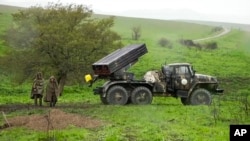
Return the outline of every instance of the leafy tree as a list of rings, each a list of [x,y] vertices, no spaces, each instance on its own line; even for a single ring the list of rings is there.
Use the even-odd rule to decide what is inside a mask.
[[[132,39],[135,40],[139,40],[139,39],[141,36],[141,27],[139,26],[135,26],[133,27],[132,28]]]
[[[54,75],[58,78],[60,92],[62,92],[67,79],[70,75],[71,80],[76,79],[80,80],[85,72],[90,71],[89,68],[93,62],[107,54],[111,51],[121,46],[120,37],[119,35],[111,30],[114,23],[114,17],[110,17],[105,19],[95,19],[91,17],[93,11],[82,5],[76,5],[72,4],[64,6],[60,4],[49,3],[45,8],[41,7],[31,7],[27,9],[21,10],[17,13],[13,14],[14,23],[12,28],[7,34],[10,45],[15,46],[19,53],[13,53],[12,58],[17,58],[14,60],[19,61],[20,68],[23,69],[23,73],[28,75],[33,74],[37,71],[41,71],[48,75]],[[17,56],[14,54],[23,54]]]

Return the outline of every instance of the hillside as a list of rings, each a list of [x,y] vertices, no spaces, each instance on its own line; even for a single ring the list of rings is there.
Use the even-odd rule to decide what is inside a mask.
[[[13,81],[8,78],[8,75],[0,73],[0,110],[4,118],[0,118],[0,140],[6,141],[13,140],[23,141],[32,140],[80,140],[90,141],[94,140],[105,141],[149,141],[153,140],[160,141],[223,141],[229,140],[229,125],[234,124],[250,124],[249,96],[250,92],[249,86],[250,80],[250,47],[250,32],[237,29],[233,29],[227,34],[221,37],[210,40],[197,42],[202,45],[212,42],[217,44],[217,49],[200,48],[184,45],[180,43],[181,38],[190,40],[209,37],[221,33],[221,31],[215,32],[213,30],[215,26],[199,23],[195,23],[179,21],[158,20],[138,18],[121,17],[116,16],[113,30],[120,34],[124,45],[136,43],[146,43],[149,52],[139,60],[129,71],[134,72],[137,79],[141,79],[146,71],[154,69],[160,69],[162,65],[166,63],[183,62],[190,62],[198,73],[213,75],[217,77],[220,82],[220,85],[225,91],[223,96],[213,95],[213,102],[211,106],[186,106],[182,105],[179,98],[165,97],[154,97],[153,101],[151,105],[138,105],[128,104],[123,106],[115,105],[105,105],[100,102],[99,96],[93,94],[93,88],[103,85],[104,81],[98,81],[91,87],[85,84],[70,85],[66,86],[63,94],[58,100],[56,107],[51,108],[45,103],[40,107],[34,106],[34,102],[30,97],[31,80],[24,84],[14,85]],[[0,5],[0,55],[5,55],[5,50],[9,48],[3,36],[12,22],[11,13],[17,11],[18,7],[12,7]],[[138,25],[141,29],[141,38],[136,41],[131,39],[131,28]],[[159,45],[160,38],[166,38],[171,43],[171,47],[163,47]],[[95,18],[102,18],[107,17],[107,15],[94,15]],[[84,79],[84,73],[79,77]]]
[[[250,29],[250,25],[248,24],[244,24],[230,23],[216,22],[204,21],[200,21],[184,20],[179,20],[185,22],[194,23],[206,25],[213,26],[224,26],[224,27],[236,29],[248,31],[249,33]]]
[[[16,12],[20,9],[24,9],[25,8],[13,6],[5,5],[0,4],[0,13],[12,13]]]

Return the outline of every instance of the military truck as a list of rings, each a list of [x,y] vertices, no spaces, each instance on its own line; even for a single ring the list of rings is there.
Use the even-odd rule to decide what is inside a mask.
[[[92,64],[93,74],[94,72],[94,78],[91,74],[85,75],[85,80],[91,85],[98,79],[106,79],[107,81],[101,86],[94,89],[94,94],[99,95],[102,103],[107,104],[124,105],[129,103],[136,104],[150,104],[152,101],[154,96],[168,96],[182,99],[181,100],[182,104],[187,105],[207,105],[211,104],[212,100],[212,94],[222,94],[224,89],[220,89],[218,82],[216,78],[211,76],[199,74],[194,70],[191,64],[187,63],[174,63],[161,66],[161,69],[146,72],[143,78],[139,80],[135,79],[134,74],[127,71],[131,66],[137,62],[140,57],[148,52],[146,44],[133,44],[117,50],[108,55],[103,58]]]

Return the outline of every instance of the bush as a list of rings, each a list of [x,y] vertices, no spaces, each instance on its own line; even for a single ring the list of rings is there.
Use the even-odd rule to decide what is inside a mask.
[[[212,32],[219,32],[223,30],[223,27],[217,26],[218,27],[214,27],[212,30]]]
[[[218,48],[217,43],[215,42],[210,42],[208,43],[207,43],[203,46],[207,49],[213,50]]]
[[[194,47],[197,49],[201,50],[202,48],[206,49],[213,50],[218,48],[217,42],[210,42],[203,44],[201,44],[193,42],[193,40],[187,39],[181,39],[180,38],[179,43],[189,48]]]
[[[159,45],[163,47],[172,48],[172,44],[169,40],[165,38],[161,38],[158,42]]]
[[[188,47],[195,46],[195,44],[192,40],[188,39],[181,39],[179,42],[183,45],[187,46]]]

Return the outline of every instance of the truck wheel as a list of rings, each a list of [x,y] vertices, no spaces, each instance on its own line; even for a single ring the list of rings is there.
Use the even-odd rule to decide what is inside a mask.
[[[106,99],[108,104],[117,105],[125,105],[127,103],[128,99],[128,94],[126,90],[126,89],[121,86],[114,86],[110,88],[107,93]]]
[[[107,104],[108,104],[106,97],[102,97],[100,94],[100,99],[102,103],[106,105]]]
[[[183,105],[190,105],[190,101],[189,98],[185,98],[181,97],[181,101]]]
[[[133,104],[151,104],[152,100],[152,94],[150,90],[148,88],[144,87],[139,87],[135,88],[132,92],[131,96],[131,100]]]
[[[190,104],[193,105],[210,105],[212,101],[212,99],[211,95],[209,91],[205,89],[198,89],[194,91],[191,95],[190,100]]]
[[[131,97],[128,97],[128,100],[126,104],[131,104]]]

